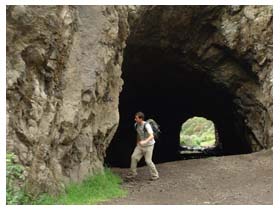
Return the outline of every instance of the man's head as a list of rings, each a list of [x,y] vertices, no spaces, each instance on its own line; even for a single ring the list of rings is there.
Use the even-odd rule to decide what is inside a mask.
[[[137,112],[135,115],[135,122],[139,124],[143,122],[144,121],[144,117],[145,117],[143,112]]]

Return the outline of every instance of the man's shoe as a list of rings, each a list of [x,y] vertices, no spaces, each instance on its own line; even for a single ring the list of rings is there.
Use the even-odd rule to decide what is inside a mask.
[[[153,177],[149,179],[152,181],[154,181],[159,179],[159,177]]]
[[[128,179],[131,179],[136,178],[137,175],[133,174],[129,174],[125,177]]]

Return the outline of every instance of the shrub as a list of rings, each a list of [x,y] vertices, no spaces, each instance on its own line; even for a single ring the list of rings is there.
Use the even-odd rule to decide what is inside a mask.
[[[18,164],[15,163],[15,158],[16,156],[12,153],[8,153],[6,156],[6,203],[9,204],[23,204],[28,202],[29,198],[25,192],[24,193],[23,185],[25,178],[23,174],[24,169],[22,165]]]
[[[186,121],[182,126],[180,136],[180,143],[181,145],[194,146],[210,146],[215,144],[215,135],[214,126],[213,122],[201,117],[195,117]]]

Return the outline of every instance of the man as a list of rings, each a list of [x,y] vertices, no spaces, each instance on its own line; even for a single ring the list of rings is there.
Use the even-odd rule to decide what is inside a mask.
[[[137,164],[141,159],[144,155],[145,161],[146,163],[149,168],[151,176],[151,180],[155,180],[159,179],[158,171],[157,170],[152,160],[153,151],[155,142],[152,128],[150,124],[145,122],[144,119],[144,113],[138,111],[135,115],[135,125],[137,133],[137,144],[131,157],[131,161],[130,174],[126,177],[129,178],[135,178],[137,175]],[[145,125],[145,130],[144,128]]]

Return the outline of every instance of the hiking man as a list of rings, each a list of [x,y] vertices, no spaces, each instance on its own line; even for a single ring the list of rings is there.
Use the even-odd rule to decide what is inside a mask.
[[[145,161],[146,163],[149,168],[151,176],[151,180],[155,180],[159,179],[158,171],[157,170],[152,160],[153,151],[155,142],[154,137],[153,130],[150,124],[149,123],[144,121],[144,113],[138,111],[135,115],[135,126],[137,133],[137,143],[133,153],[131,157],[131,161],[130,174],[126,177],[129,178],[133,178],[137,176],[137,164],[141,159],[144,155]]]

